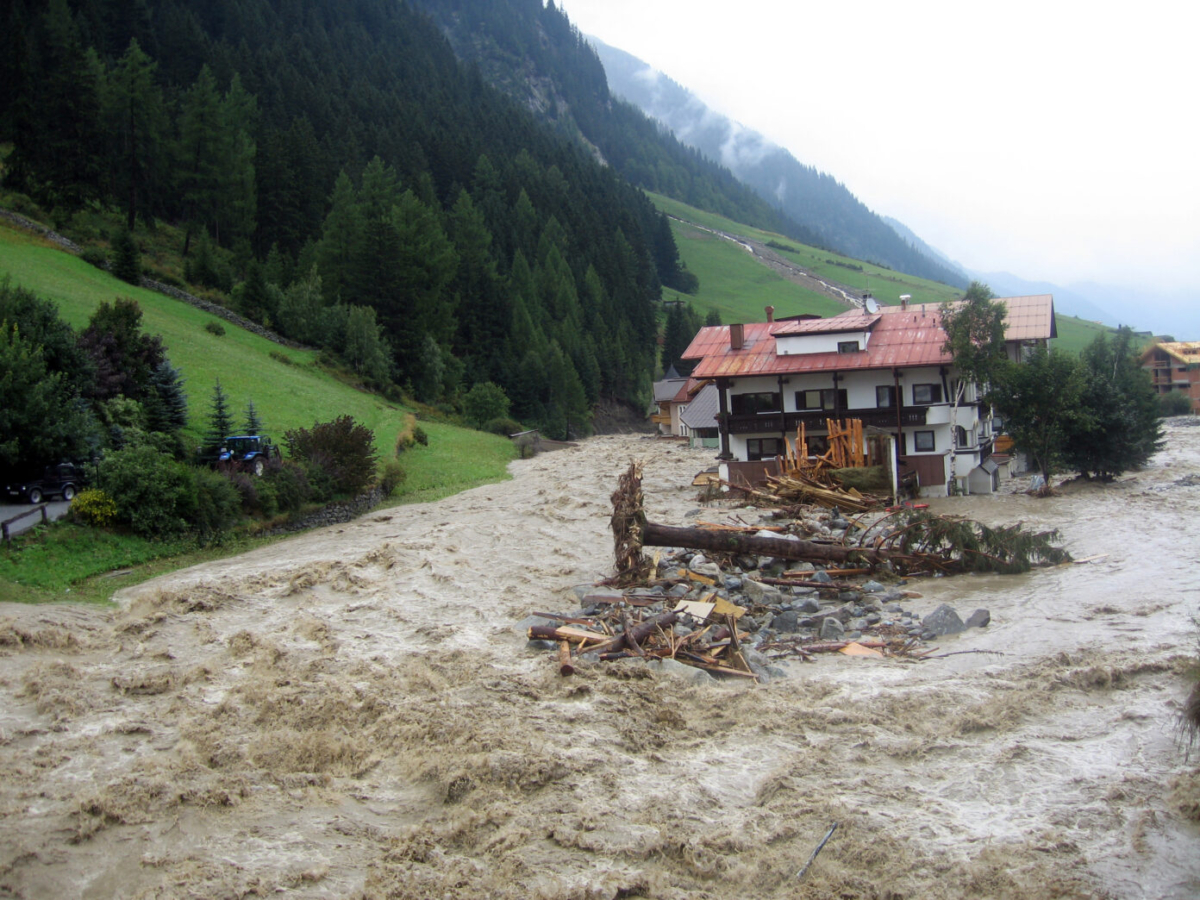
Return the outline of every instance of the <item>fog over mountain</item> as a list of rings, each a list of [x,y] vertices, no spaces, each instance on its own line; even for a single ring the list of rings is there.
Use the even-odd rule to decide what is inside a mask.
[[[932,246],[897,219],[872,213],[832,176],[798,162],[790,151],[767,140],[763,135],[711,109],[687,89],[630,54],[588,36],[603,62],[611,91],[638,106],[673,132],[680,140],[712,157],[793,219],[818,232],[837,248],[857,257],[911,271],[872,249],[880,228],[887,228],[900,238],[900,245],[941,274],[916,273],[954,284],[965,284],[970,278],[984,281],[999,295],[1053,293],[1057,311],[1113,326],[1123,324],[1158,334],[1173,334],[1181,339],[1200,334],[1200,309],[1188,300],[1188,292],[1157,289],[1144,284],[1120,285],[1081,281],[1064,285],[1002,271],[969,269]]]
[[[832,176],[800,163],[789,151],[768,141],[760,134],[714,111],[686,89],[629,54],[589,36],[605,68],[610,90],[638,107],[669,129],[680,140],[731,170],[734,175],[787,216],[820,236],[825,245],[842,253],[919,276],[964,287],[968,279],[936,258],[915,248]]]

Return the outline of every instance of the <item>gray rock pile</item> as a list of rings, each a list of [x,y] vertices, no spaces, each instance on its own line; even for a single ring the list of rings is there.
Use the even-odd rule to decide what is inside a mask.
[[[748,610],[739,621],[739,631],[750,635],[741,642],[743,656],[761,682],[786,675],[786,670],[776,662],[789,654],[806,659],[805,645],[866,641],[911,648],[974,627],[987,627],[991,617],[986,609],[975,610],[965,621],[946,603],[921,618],[908,602],[920,595],[906,589],[903,579],[860,578],[850,590],[844,577],[833,578],[823,567],[741,555],[724,566],[696,551],[680,550],[663,555],[653,584],[625,591],[582,584],[574,589],[580,608],[563,616],[567,620],[614,619],[613,610],[630,610],[648,617],[675,609],[681,600],[702,601],[716,596]],[[704,682],[712,676],[669,659],[648,662],[661,672],[688,669],[688,676]],[[709,627],[708,623],[685,616],[673,625],[675,636],[687,635]],[[788,573],[812,584],[791,586],[768,583]],[[517,624],[522,634],[532,625],[559,624],[544,618],[533,617]],[[552,650],[553,643],[533,642]]]

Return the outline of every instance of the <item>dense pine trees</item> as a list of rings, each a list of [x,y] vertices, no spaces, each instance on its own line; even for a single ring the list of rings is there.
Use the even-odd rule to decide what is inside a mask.
[[[590,407],[603,396],[643,403],[649,389],[661,280],[686,285],[667,223],[645,197],[577,143],[555,135],[460,64],[434,25],[394,0],[305,0],[283,5],[264,0],[50,0],[14,0],[6,9],[0,97],[0,142],[12,141],[5,185],[26,192],[64,223],[74,211],[96,201],[117,208],[133,228],[164,218],[185,226],[187,273],[196,283],[233,291],[243,311],[298,339],[333,348],[369,381],[407,385],[425,399],[437,402],[477,382],[494,382],[512,398],[514,414],[564,433],[586,433]],[[572,90],[593,91],[597,72],[585,71]],[[576,39],[558,10],[559,40]],[[219,260],[218,247],[233,251],[231,264]]]

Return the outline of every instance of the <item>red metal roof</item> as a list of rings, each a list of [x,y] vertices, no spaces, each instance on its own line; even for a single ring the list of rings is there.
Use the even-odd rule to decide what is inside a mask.
[[[949,364],[952,358],[941,350],[947,337],[941,326],[941,304],[917,304],[904,309],[897,306],[881,307],[878,314],[868,316],[857,309],[826,319],[807,322],[751,323],[744,325],[744,344],[740,350],[731,350],[729,344],[729,326],[711,326],[701,329],[683,355],[684,359],[701,359],[692,373],[693,379],[761,375],[778,375],[808,371],[892,368]],[[813,333],[809,330],[791,331],[793,327],[824,323],[821,333],[868,328],[872,321],[871,336],[866,350],[854,353],[831,352],[808,354],[777,355],[774,334]],[[1009,308],[1006,317],[1006,338],[1010,340],[1049,338],[1055,334],[1052,296],[1043,295],[1036,297],[1002,298]]]
[[[1006,340],[1037,340],[1057,337],[1052,294],[999,298],[1006,304],[1005,331]]]

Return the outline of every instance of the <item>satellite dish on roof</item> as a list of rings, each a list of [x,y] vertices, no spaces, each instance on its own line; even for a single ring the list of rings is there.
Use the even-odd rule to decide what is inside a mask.
[[[878,312],[879,308],[878,302],[872,297],[867,297],[864,302],[864,309],[870,314],[874,314]]]

